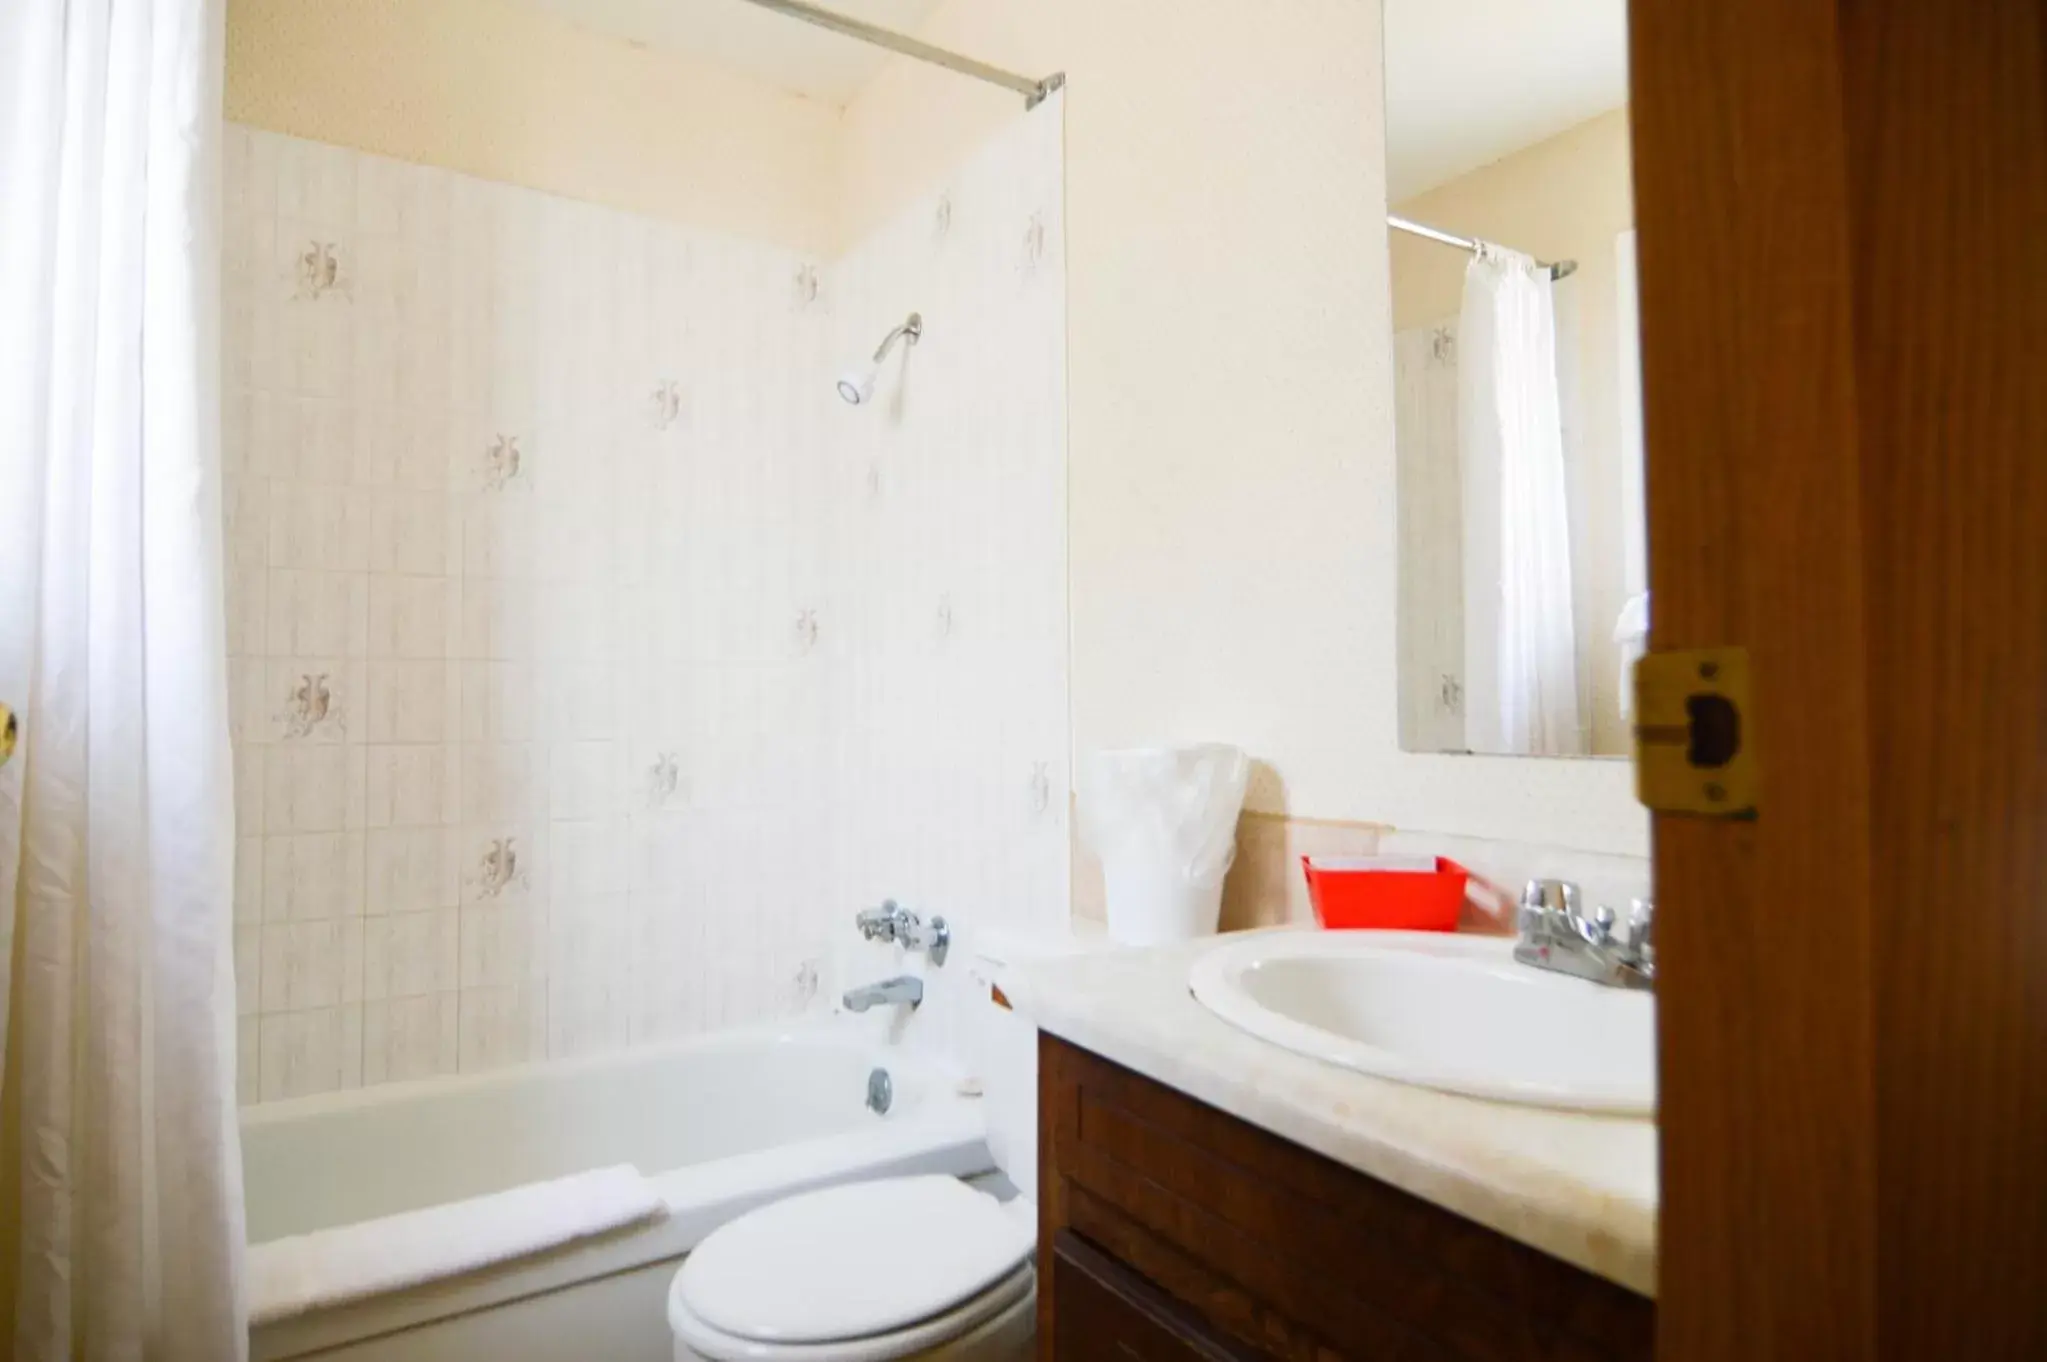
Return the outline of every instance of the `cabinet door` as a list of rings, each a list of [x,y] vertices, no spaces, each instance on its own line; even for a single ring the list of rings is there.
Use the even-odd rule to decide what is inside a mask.
[[[1221,1340],[1185,1309],[1130,1269],[1063,1230],[1055,1238],[1051,1256],[1056,1314],[1040,1337],[1040,1362],[1263,1362],[1260,1357]]]

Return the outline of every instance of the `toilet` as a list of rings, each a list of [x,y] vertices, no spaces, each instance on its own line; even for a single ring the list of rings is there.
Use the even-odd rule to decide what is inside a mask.
[[[787,1198],[741,1216],[714,1231],[689,1255],[671,1283],[667,1305],[676,1362],[1020,1362],[1031,1355],[1036,1303],[1033,1208],[1024,1200],[1005,1204],[951,1176],[924,1175],[839,1185]]]
[[[985,1079],[984,1107],[990,1156],[1021,1194],[1006,1203],[949,1175],[904,1176],[835,1186],[791,1196],[741,1215],[709,1234],[687,1257],[671,1282],[666,1304],[676,1362],[1025,1362],[1033,1356],[1036,1304],[1036,1029],[1022,1018],[988,1005],[978,989],[980,1005],[967,1009],[957,1036],[973,1070]],[[972,976],[983,990],[1002,962],[975,950]],[[1003,957],[1019,948],[1003,940]]]

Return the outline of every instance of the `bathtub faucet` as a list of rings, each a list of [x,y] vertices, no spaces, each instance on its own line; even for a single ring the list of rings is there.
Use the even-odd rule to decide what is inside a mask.
[[[907,1002],[913,1009],[921,1003],[924,988],[922,980],[911,976],[900,976],[882,982],[850,990],[844,995],[843,1004],[850,1011],[860,1013],[880,1004]]]
[[[856,914],[856,926],[866,940],[896,943],[911,951],[925,951],[933,965],[943,965],[949,948],[950,931],[945,918],[939,915],[926,922],[891,899],[884,902],[879,908],[864,910]]]

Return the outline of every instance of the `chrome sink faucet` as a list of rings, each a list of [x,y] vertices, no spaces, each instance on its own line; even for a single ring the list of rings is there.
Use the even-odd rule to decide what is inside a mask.
[[[1579,887],[1567,881],[1531,879],[1523,891],[1517,921],[1519,935],[1513,951],[1515,960],[1533,967],[1568,974],[1608,986],[1650,990],[1654,989],[1653,901],[1634,899],[1624,935],[1615,937],[1616,914],[1603,904],[1590,915],[1583,912]]]
[[[943,964],[950,944],[950,930],[943,916],[935,916],[927,923],[892,899],[884,902],[879,908],[864,910],[856,914],[856,925],[866,940],[898,943],[912,951],[924,950],[935,967]]]
[[[888,980],[850,990],[843,996],[843,1005],[852,1012],[862,1013],[877,1005],[907,1002],[913,1009],[921,1003],[924,989],[922,980],[911,976],[899,976]]]

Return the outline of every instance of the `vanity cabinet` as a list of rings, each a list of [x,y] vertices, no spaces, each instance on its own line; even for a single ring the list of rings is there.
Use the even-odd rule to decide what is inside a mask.
[[[1304,1362],[1457,1359],[1473,1362],[1600,1362],[1653,1356],[1653,1302],[1286,1141],[1048,1034],[1040,1034],[1040,1362],[1180,1362],[1184,1359]]]

